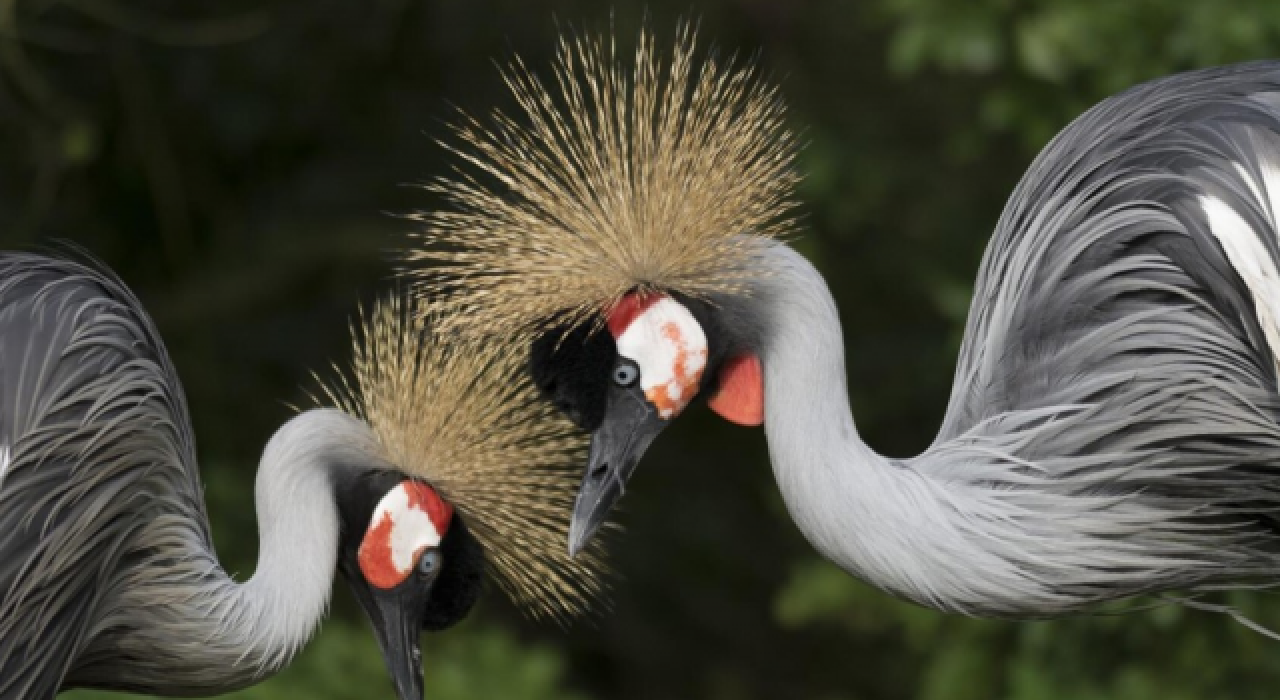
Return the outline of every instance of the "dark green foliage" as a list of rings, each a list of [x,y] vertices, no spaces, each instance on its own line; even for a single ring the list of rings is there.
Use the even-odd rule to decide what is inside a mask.
[[[436,138],[455,104],[476,112],[508,103],[492,61],[517,52],[536,68],[547,64],[559,23],[606,27],[610,11],[600,2],[252,0],[179,4],[148,0],[17,0],[0,4],[0,246],[13,249],[65,237],[88,248],[120,273],[156,316],[190,396],[218,544],[230,570],[249,573],[256,553],[251,478],[263,443],[301,398],[308,371],[345,358],[348,318],[390,278],[385,254],[412,224],[386,214],[434,206],[427,193],[399,185],[422,181],[446,168]],[[1242,0],[869,0],[859,3],[717,0],[698,3],[703,39],[759,57],[779,82],[808,143],[801,157],[807,235],[796,245],[820,265],[840,301],[849,353],[849,382],[859,427],[872,446],[890,455],[912,454],[927,446],[943,412],[973,275],[1002,203],[1039,147],[1085,107],[1137,81],[1197,66],[1280,55],[1280,3]],[[1023,624],[950,618],[894,601],[821,563],[791,525],[775,491],[761,433],[727,425],[696,408],[659,439],[627,496],[616,611],[565,632],[528,623],[491,594],[472,622],[425,640],[429,698],[497,698],[920,700],[1270,699],[1280,692],[1280,646],[1220,616],[1166,607],[1143,613]],[[334,619],[290,671],[240,698],[390,698],[382,662],[344,591],[338,593]],[[1280,628],[1280,607],[1262,595],[1231,598],[1257,619]],[[649,2],[655,26],[672,28],[688,2]],[[643,10],[618,3],[615,22],[623,37],[633,34]]]

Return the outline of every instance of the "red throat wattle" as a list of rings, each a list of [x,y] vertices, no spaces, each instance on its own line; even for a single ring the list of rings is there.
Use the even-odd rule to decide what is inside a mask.
[[[365,578],[371,585],[383,589],[394,588],[406,579],[426,547],[437,546],[448,530],[454,509],[430,487],[420,482],[408,480],[398,485],[383,498],[375,509],[371,524],[362,541],[358,554],[358,563]]]
[[[760,426],[764,420],[764,389],[762,365],[757,356],[750,354],[736,356],[729,359],[719,373],[719,389],[708,401],[709,407],[728,421],[745,426]]]

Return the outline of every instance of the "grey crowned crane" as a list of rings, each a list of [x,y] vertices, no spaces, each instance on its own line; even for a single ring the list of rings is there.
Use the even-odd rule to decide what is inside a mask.
[[[1098,104],[1046,146],[1010,198],[981,263],[945,419],[933,443],[916,458],[886,459],[861,440],[850,412],[842,335],[835,302],[817,270],[783,241],[795,231],[794,146],[777,93],[746,66],[698,59],[687,31],[667,59],[643,33],[632,66],[614,56],[612,39],[562,42],[553,80],[542,82],[518,65],[508,76],[521,114],[462,121],[453,143],[471,176],[442,178],[433,185],[451,204],[422,218],[419,282],[498,333],[531,328],[544,334],[531,348],[535,382],[593,437],[575,510],[569,548],[579,550],[620,495],[646,448],[698,393],[724,418],[765,430],[776,481],[792,519],[815,548],[833,563],[889,593],[941,610],[984,616],[1048,618],[1147,593],[1280,585],[1280,393],[1277,389],[1280,324],[1280,62],[1258,62],[1191,72],[1140,85]]]
[[[87,687],[186,697],[219,694],[256,683],[280,670],[309,639],[326,613],[335,572],[341,572],[371,622],[400,700],[422,698],[421,630],[444,629],[462,618],[476,601],[487,565],[503,588],[535,615],[573,615],[598,591],[598,560],[572,561],[563,550],[576,469],[565,459],[586,441],[539,399],[522,366],[493,344],[445,343],[428,329],[426,315],[406,313],[396,301],[377,306],[356,334],[352,376],[325,391],[334,406],[303,411],[283,425],[266,444],[254,489],[260,536],[258,566],[251,578],[237,582],[219,565],[212,544],[184,394],[157,331],[138,301],[119,279],[94,264],[30,254],[2,253],[0,268],[0,699],[47,700],[64,688]]]

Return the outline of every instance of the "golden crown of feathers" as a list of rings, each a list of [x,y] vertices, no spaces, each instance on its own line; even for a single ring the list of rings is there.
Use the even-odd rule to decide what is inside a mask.
[[[585,449],[585,437],[538,396],[519,353],[476,336],[445,338],[433,331],[435,315],[400,301],[398,296],[377,304],[353,329],[354,353],[350,374],[339,371],[337,382],[321,382],[322,391],[336,407],[363,420],[372,430],[385,459],[409,475],[425,480],[453,505],[484,549],[492,577],[517,605],[534,617],[549,617],[561,622],[584,611],[603,591],[604,559],[599,546],[571,559],[567,550],[569,519]]]
[[[419,214],[421,246],[407,252],[416,286],[421,297],[430,298],[450,321],[464,320],[471,328],[499,334],[519,332],[559,314],[559,320],[580,321],[610,306],[631,290],[676,290],[696,298],[743,291],[760,270],[750,262],[760,242],[792,233],[795,221],[795,137],[785,124],[785,110],[775,88],[758,80],[753,65],[696,56],[695,32],[684,23],[665,62],[649,29],[641,29],[633,62],[623,65],[613,38],[570,36],[560,39],[550,88],[517,60],[502,74],[519,108],[519,119],[496,110],[487,123],[464,115],[453,127],[455,142],[442,144],[460,160],[451,176],[436,179],[426,186],[445,200],[447,209]]]

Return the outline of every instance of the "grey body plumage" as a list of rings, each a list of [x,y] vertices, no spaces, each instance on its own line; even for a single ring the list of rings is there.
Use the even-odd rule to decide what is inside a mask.
[[[985,545],[993,554],[1005,549],[1011,577],[1026,580],[1028,591],[1010,581],[1009,600],[955,600],[950,606],[967,612],[1032,615],[1068,612],[1104,600],[1163,590],[1280,583],[1280,544],[1275,517],[1280,500],[1280,404],[1275,351],[1266,338],[1274,328],[1275,299],[1246,282],[1224,251],[1224,236],[1247,234],[1256,254],[1278,261],[1280,177],[1280,63],[1266,62],[1188,73],[1139,86],[1098,105],[1069,126],[1039,155],[1007,205],[979,272],[949,408],[935,444],[909,466],[955,492],[956,481],[981,491],[986,513],[955,515],[985,537],[1001,532],[995,521],[1009,522],[1009,540]],[[1206,202],[1222,202],[1249,224],[1247,231],[1223,231]]]
[[[11,457],[0,482],[0,548],[6,563],[0,570],[0,698],[51,698],[65,680],[71,685],[119,678],[105,687],[160,687],[175,679],[162,659],[182,649],[147,647],[140,625],[153,608],[138,603],[153,597],[136,587],[152,585],[174,592],[205,585],[215,566],[183,394],[157,333],[135,299],[117,279],[83,265],[34,255],[0,255],[0,440]],[[141,562],[155,562],[170,574],[152,582],[132,580],[131,571]],[[144,643],[132,654],[119,641],[132,637]],[[128,669],[133,678],[121,678],[117,669]]]

